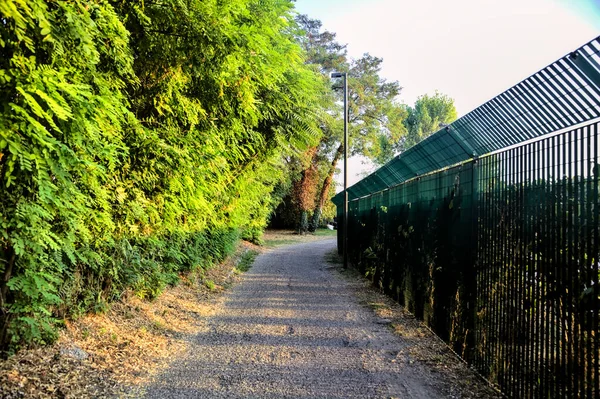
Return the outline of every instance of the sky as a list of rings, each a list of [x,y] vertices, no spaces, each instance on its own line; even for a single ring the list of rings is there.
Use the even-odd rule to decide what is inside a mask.
[[[322,21],[323,28],[337,34],[338,42],[347,44],[349,56],[356,58],[367,52],[383,59],[382,76],[389,80],[397,80],[403,88],[398,101],[412,105],[419,95],[430,94],[437,90],[453,98],[460,117],[571,51],[600,35],[600,0],[351,0],[296,0],[296,11]],[[353,157],[349,162],[349,186],[358,181],[371,166],[363,164],[365,160]]]

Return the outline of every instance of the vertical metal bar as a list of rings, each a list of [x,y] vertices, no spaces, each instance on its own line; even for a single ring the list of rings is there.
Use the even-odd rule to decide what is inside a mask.
[[[515,280],[513,285],[515,288],[515,299],[514,310],[515,320],[514,343],[514,359],[513,363],[515,380],[514,381],[516,396],[521,396],[521,388],[523,380],[522,375],[521,338],[524,319],[523,298],[522,271],[522,264],[521,259],[522,253],[520,240],[523,223],[522,216],[523,212],[522,195],[522,189],[523,189],[521,176],[524,150],[522,145],[514,150],[515,158],[513,162],[514,194],[514,210],[513,249],[514,253],[513,257],[515,266]]]
[[[539,165],[540,181],[540,199],[538,203],[539,207],[539,223],[540,233],[538,241],[537,255],[539,259],[539,270],[541,291],[540,296],[542,323],[542,335],[543,333],[541,362],[543,371],[542,378],[543,384],[542,395],[547,396],[549,391],[549,382],[551,377],[548,370],[549,344],[548,296],[547,293],[548,286],[547,275],[548,271],[546,255],[547,229],[547,207],[545,206],[546,198],[546,162],[547,148],[545,140],[540,141],[541,148]]]
[[[577,213],[578,208],[577,204],[578,168],[578,131],[574,130],[571,135],[570,146],[571,153],[569,188],[569,244],[570,248],[569,261],[569,272],[570,272],[568,289],[570,296],[569,305],[571,313],[570,321],[572,332],[571,338],[572,352],[572,369],[573,387],[572,395],[577,396],[579,391],[579,375],[578,327],[577,318],[578,318],[576,284],[578,269],[577,220],[578,222]]]
[[[482,322],[485,333],[484,361],[483,366],[485,370],[485,375],[489,377],[492,362],[491,357],[491,332],[494,326],[492,322],[491,295],[492,287],[491,272],[492,268],[491,259],[491,242],[490,237],[491,211],[490,198],[491,194],[490,179],[490,165],[493,159],[493,155],[485,158],[485,162],[483,188],[483,197],[482,210],[483,214],[482,223],[482,229],[480,229],[480,238],[482,247],[483,259],[485,266],[485,280],[482,289],[485,293],[484,300],[481,305],[486,307],[484,315],[486,316]]]
[[[580,199],[579,204],[579,214],[580,220],[578,232],[579,249],[578,253],[580,259],[578,268],[580,281],[586,282],[587,278],[587,238],[588,234],[586,233],[587,225],[585,217],[587,212],[586,189],[586,166],[587,160],[586,156],[587,142],[587,133],[588,129],[587,126],[581,129],[580,154],[580,166],[579,195]],[[586,370],[586,352],[585,347],[586,343],[585,320],[585,310],[579,305],[580,317],[580,348],[581,386],[580,391],[583,398],[585,395],[587,377]],[[582,295],[581,286],[578,285],[580,289],[577,294]],[[579,297],[580,304],[583,298]]]
[[[480,206],[478,212],[479,214],[480,226],[478,230],[478,249],[477,254],[481,272],[480,279],[477,286],[478,298],[478,314],[481,315],[477,320],[478,324],[477,328],[479,335],[477,342],[479,350],[477,352],[479,360],[477,367],[480,373],[487,377],[488,375],[484,370],[486,369],[487,349],[487,331],[488,327],[487,322],[487,318],[489,311],[485,305],[487,302],[487,278],[489,267],[486,255],[487,251],[487,247],[485,239],[485,232],[487,227],[485,224],[486,219],[487,177],[486,171],[488,158],[483,158],[480,162],[480,171],[479,176],[481,197],[479,201]]]
[[[516,265],[514,240],[515,216],[516,207],[515,198],[515,172],[516,150],[514,148],[508,151],[509,157],[507,166],[508,170],[507,193],[508,197],[507,206],[507,220],[508,220],[506,237],[507,243],[506,260],[508,281],[507,286],[508,293],[507,297],[508,315],[507,331],[508,357],[508,372],[510,387],[510,391],[514,397],[516,392],[515,359],[515,339],[517,330],[516,321],[516,289],[515,285],[516,279]]]
[[[494,383],[498,384],[497,376],[499,359],[498,352],[498,305],[497,301],[498,295],[498,280],[497,261],[496,256],[498,248],[497,237],[498,226],[497,224],[498,220],[497,216],[498,212],[498,201],[497,194],[499,177],[499,154],[494,154],[489,166],[489,177],[492,182],[488,204],[489,209],[488,230],[488,234],[490,249],[488,261],[490,265],[490,324],[489,328],[490,344],[490,366],[494,373]]]
[[[479,161],[476,157],[471,164],[471,239],[469,244],[471,253],[470,256],[470,264],[471,270],[466,276],[469,282],[468,287],[469,291],[467,295],[467,307],[469,311],[467,322],[467,329],[470,333],[468,342],[469,347],[467,353],[474,354],[476,345],[475,338],[475,332],[477,312],[477,283],[481,270],[480,264],[477,260],[477,249],[479,221]]]
[[[515,156],[513,173],[514,185],[514,211],[513,248],[514,254],[513,256],[515,268],[514,279],[515,296],[514,311],[515,322],[514,341],[514,359],[513,363],[515,379],[514,383],[515,387],[515,396],[519,397],[521,392],[522,376],[522,356],[521,356],[522,344],[521,346],[524,323],[524,310],[523,308],[524,296],[522,280],[522,265],[521,258],[522,254],[520,238],[523,224],[522,183],[521,175],[524,149],[520,146],[514,150]]]
[[[495,174],[495,165],[498,154],[494,154],[487,159],[489,159],[487,167],[488,191],[486,203],[487,212],[486,223],[486,238],[488,247],[487,251],[488,277],[488,297],[489,325],[487,326],[488,342],[488,361],[489,359],[488,369],[491,376],[494,377],[493,383],[498,384],[493,373],[495,371],[496,355],[495,349],[496,345],[495,337],[497,330],[495,315],[496,315],[495,297],[496,287],[496,282],[494,277],[495,271],[495,248],[494,233],[496,229],[495,220],[495,206],[494,202],[497,177]]]
[[[550,266],[548,256],[548,237],[550,233],[548,228],[549,221],[547,201],[548,173],[548,145],[547,140],[542,140],[542,153],[541,178],[542,180],[540,208],[541,206],[541,245],[539,253],[541,261],[542,295],[544,307],[543,311],[544,321],[543,329],[544,333],[544,353],[543,357],[544,371],[544,379],[545,383],[544,388],[543,395],[548,396],[551,390],[553,375],[550,370],[551,362],[551,333],[550,329],[551,321],[551,299],[548,291],[550,286],[549,278],[550,270]]]
[[[478,276],[476,289],[477,295],[475,299],[477,301],[476,324],[477,337],[475,345],[477,349],[475,353],[477,359],[476,368],[480,373],[485,375],[482,371],[484,367],[485,349],[484,345],[485,341],[485,318],[487,310],[482,309],[482,305],[485,297],[485,280],[487,268],[484,253],[484,242],[481,232],[486,228],[483,224],[484,216],[483,211],[485,204],[485,182],[484,178],[485,174],[484,170],[485,160],[482,160],[479,165],[480,169],[478,179],[479,191],[484,193],[478,200],[479,207],[477,212],[478,224],[481,223],[477,231],[477,249],[476,256],[480,271]]]
[[[510,268],[507,258],[508,246],[507,248],[508,218],[508,186],[509,188],[508,167],[509,163],[508,158],[509,153],[505,150],[502,154],[502,173],[503,185],[502,189],[503,227],[501,238],[501,246],[500,259],[502,278],[501,324],[502,360],[503,364],[502,369],[502,387],[506,388],[506,382],[508,374],[508,366],[509,360],[508,353],[508,337],[509,333],[508,322],[508,317],[509,307],[507,302],[509,301],[508,284],[508,276]]]
[[[523,397],[531,397],[531,375],[533,372],[531,348],[534,341],[533,332],[533,310],[533,298],[530,283],[530,274],[531,266],[530,247],[531,217],[532,210],[531,191],[531,168],[533,155],[532,152],[532,143],[525,145],[525,151],[526,155],[523,164],[523,179],[524,189],[523,200],[525,204],[523,209],[524,213],[524,221],[522,237],[523,257],[523,287],[525,294],[525,316],[526,314],[525,326],[526,340],[524,348],[525,376],[523,391]]]
[[[563,330],[561,342],[563,342],[563,357],[564,379],[563,384],[564,392],[564,396],[567,397],[571,394],[571,361],[570,348],[571,342],[569,317],[570,319],[568,284],[570,276],[569,269],[570,262],[569,261],[570,254],[569,250],[568,227],[568,214],[569,210],[568,199],[569,164],[570,160],[569,150],[570,132],[560,134],[561,149],[562,151],[561,166],[562,164],[560,187],[560,229],[561,239],[560,246],[561,254],[560,258],[561,268],[561,289],[560,296],[562,307],[561,322],[561,326]]]
[[[578,198],[578,216],[579,220],[578,231],[578,278],[577,285],[579,324],[579,350],[580,384],[579,393],[583,398],[585,391],[585,311],[582,305],[583,283],[586,277],[586,250],[585,245],[586,241],[585,226],[585,177],[584,173],[585,153],[585,137],[586,129],[584,126],[580,131],[579,151],[580,157],[579,165]]]
[[[508,190],[509,198],[508,206],[509,212],[508,216],[511,223],[507,226],[509,230],[508,239],[508,251],[507,251],[509,270],[508,280],[509,292],[508,299],[510,319],[510,323],[508,323],[510,330],[509,334],[510,354],[509,366],[511,391],[514,398],[518,395],[518,378],[517,374],[519,367],[517,352],[518,319],[517,306],[519,302],[518,272],[518,252],[517,247],[518,227],[517,223],[518,213],[517,165],[519,148],[512,148],[510,152],[509,175],[510,189]]]
[[[501,263],[500,259],[501,245],[500,238],[502,203],[501,199],[502,173],[502,153],[496,155],[496,168],[494,172],[496,182],[493,197],[494,208],[495,212],[494,217],[493,240],[494,250],[493,258],[494,270],[494,283],[495,287],[494,298],[494,342],[495,346],[494,351],[494,359],[496,371],[496,379],[499,386],[501,383],[502,358],[501,353],[501,294],[502,290],[501,283]]]
[[[525,156],[522,163],[523,195],[523,222],[521,238],[522,254],[522,281],[524,296],[524,310],[525,320],[524,322],[525,344],[523,348],[523,358],[525,375],[524,378],[522,392],[522,397],[530,396],[531,383],[529,378],[533,370],[530,360],[531,356],[530,349],[532,345],[533,338],[532,329],[532,293],[529,282],[530,271],[531,265],[529,251],[529,239],[531,212],[530,200],[531,194],[531,165],[533,156],[532,151],[532,144],[528,144],[524,146]]]
[[[539,234],[538,229],[538,221],[537,212],[538,214],[539,190],[537,176],[539,155],[538,150],[540,142],[532,143],[532,157],[530,166],[531,180],[531,195],[532,199],[531,216],[530,249],[529,253],[530,257],[530,272],[529,276],[530,280],[532,294],[532,328],[533,344],[531,350],[531,361],[533,373],[533,380],[531,386],[531,398],[539,394],[540,369],[539,362],[539,351],[540,339],[539,320],[540,316],[539,311],[540,304],[539,297],[540,290],[538,281],[537,254],[537,238]]]
[[[541,186],[541,172],[540,168],[541,158],[541,144],[538,140],[536,143],[536,158],[537,162],[535,166],[535,189],[536,199],[534,220],[535,232],[533,248],[535,261],[535,271],[536,315],[536,323],[535,327],[537,335],[536,345],[535,360],[537,371],[538,382],[536,396],[542,396],[545,388],[544,379],[545,378],[543,364],[544,338],[543,323],[544,323],[542,302],[543,296],[543,284],[540,265],[541,264],[539,256],[540,248],[539,240],[542,234],[540,223],[541,216],[540,205],[540,201],[542,201]]]
[[[579,178],[580,158],[579,148],[580,142],[580,129],[576,129],[575,133],[574,160],[573,158],[574,169],[573,184],[574,188],[573,193],[572,209],[573,221],[573,244],[574,248],[573,255],[574,266],[573,271],[573,279],[571,289],[573,293],[574,297],[573,309],[575,314],[574,321],[574,348],[575,354],[574,391],[575,395],[579,396],[580,392],[580,312],[577,295],[579,278],[578,278],[580,263],[579,255],[580,251],[579,244],[578,222],[579,206],[577,202],[580,182]]]
[[[547,271],[544,251],[546,250],[544,246],[546,239],[546,217],[544,204],[545,198],[545,164],[546,148],[544,140],[540,142],[540,149],[538,161],[538,177],[539,181],[538,190],[538,201],[537,205],[538,211],[538,223],[539,233],[536,248],[536,255],[538,258],[538,271],[540,291],[539,293],[540,311],[541,352],[540,353],[541,377],[541,395],[545,396],[548,389],[548,383],[549,377],[547,367],[547,362],[548,352],[547,348],[548,338],[547,301],[546,292],[547,286],[546,275]]]
[[[485,259],[487,272],[486,275],[487,283],[485,287],[487,300],[485,304],[486,308],[486,348],[485,352],[486,360],[485,364],[486,370],[486,375],[490,376],[494,361],[493,352],[493,348],[494,342],[492,337],[496,327],[494,322],[493,289],[493,241],[491,236],[493,221],[493,207],[492,203],[493,193],[493,186],[492,167],[496,154],[486,158],[486,164],[485,173],[486,177],[485,210],[485,236],[486,250]]]
[[[562,353],[563,375],[563,396],[567,398],[570,393],[570,382],[571,376],[569,372],[570,363],[569,354],[569,346],[568,299],[565,293],[565,289],[569,276],[567,254],[567,209],[565,201],[567,186],[566,178],[568,173],[567,156],[567,137],[568,133],[564,133],[559,136],[560,154],[561,154],[560,165],[560,170],[559,174],[560,178],[558,190],[558,211],[560,222],[559,232],[560,236],[559,248],[560,254],[559,258],[560,262],[561,277],[560,288],[560,296],[562,312],[560,319],[562,334],[561,342],[563,343]]]
[[[501,172],[501,165],[502,153],[496,155],[495,169],[494,173],[495,177],[495,185],[493,193],[494,218],[493,222],[494,228],[492,229],[493,245],[493,274],[495,291],[493,300],[494,318],[494,367],[496,376],[496,383],[500,386],[502,361],[501,352],[501,342],[500,338],[501,334],[500,311],[501,307],[500,301],[501,297],[501,285],[500,250],[500,240],[501,200],[500,195],[502,175]]]
[[[586,220],[585,227],[586,240],[585,257],[585,266],[586,274],[585,281],[586,287],[593,278],[591,274],[593,270],[592,239],[593,221],[591,206],[593,201],[591,184],[592,178],[592,168],[591,164],[592,156],[592,126],[585,126],[586,138],[585,176],[584,180],[585,182],[585,206],[586,210],[585,219]],[[592,383],[593,379],[592,370],[591,343],[592,337],[592,333],[596,333],[592,329],[592,312],[586,311],[587,319],[585,325],[587,326],[586,330],[585,361],[587,373],[586,378],[586,397],[592,397]]]
[[[556,289],[560,289],[557,296],[559,306],[558,319],[560,334],[558,339],[560,343],[560,363],[561,391],[560,395],[564,397],[568,395],[567,382],[568,377],[567,370],[567,338],[566,324],[564,321],[566,317],[565,298],[563,292],[566,279],[566,259],[565,254],[566,250],[564,193],[565,185],[564,176],[566,176],[566,151],[565,134],[557,135],[558,155],[558,172],[556,186],[557,220],[558,228],[557,226],[558,241],[556,246],[558,267],[558,271],[557,278],[559,282]]]
[[[527,146],[521,146],[520,158],[519,177],[520,196],[519,200],[520,218],[519,235],[518,235],[520,255],[519,260],[519,281],[520,303],[520,308],[522,319],[520,329],[522,335],[519,352],[519,366],[520,370],[519,379],[520,381],[519,396],[524,397],[526,393],[526,379],[525,370],[528,370],[526,359],[527,338],[529,333],[526,329],[528,325],[527,311],[525,305],[527,299],[526,282],[526,247],[524,241],[525,238],[527,209],[526,205],[526,174]]]
[[[501,387],[502,377],[501,375],[503,363],[501,348],[501,334],[502,330],[501,321],[501,317],[502,279],[502,268],[500,256],[501,252],[501,234],[500,230],[502,226],[500,225],[502,218],[502,201],[501,197],[502,183],[502,153],[499,153],[496,158],[496,166],[495,175],[496,181],[494,193],[494,206],[495,210],[494,221],[495,228],[493,229],[494,255],[494,279],[495,286],[494,301],[495,323],[494,329],[495,335],[495,348],[494,359],[496,371],[497,384]]]
[[[532,252],[533,252],[532,240],[534,229],[534,213],[535,205],[533,172],[534,168],[533,160],[536,159],[535,148],[535,143],[528,144],[527,181],[528,190],[527,191],[530,205],[527,210],[528,225],[527,246],[527,282],[529,289],[530,304],[529,305],[529,322],[528,326],[529,332],[529,342],[527,358],[528,358],[528,368],[529,372],[534,378],[528,381],[527,397],[533,397],[534,393],[535,371],[534,353],[537,340],[535,333],[535,307],[537,303],[535,296],[534,269]]]
[[[527,172],[528,188],[528,194],[530,205],[528,209],[528,221],[529,227],[527,239],[527,279],[531,301],[529,311],[530,316],[528,329],[529,329],[530,344],[528,349],[529,373],[535,376],[535,364],[534,357],[535,345],[537,341],[535,334],[535,318],[536,314],[535,309],[536,303],[534,277],[534,257],[532,256],[533,248],[532,238],[534,230],[535,192],[534,187],[534,165],[533,160],[536,159],[535,148],[535,143],[528,144],[529,151]],[[534,384],[530,379],[528,387],[529,397],[533,397],[534,393]]]
[[[554,315],[555,309],[553,296],[551,291],[554,287],[554,283],[553,279],[555,262],[551,254],[553,247],[553,241],[554,231],[552,227],[553,216],[552,214],[553,210],[551,198],[552,180],[551,167],[553,146],[552,148],[550,139],[544,139],[546,146],[545,162],[544,166],[545,184],[544,196],[545,198],[543,205],[545,209],[545,221],[544,221],[546,232],[544,236],[545,241],[544,250],[544,261],[546,269],[546,285],[547,319],[547,340],[548,356],[547,364],[549,380],[548,384],[550,397],[554,397],[556,381],[555,364],[555,358]]]
[[[559,224],[557,219],[559,218],[557,197],[558,189],[558,155],[559,151],[558,140],[556,136],[550,138],[551,143],[552,165],[551,197],[552,249],[552,253],[553,259],[552,263],[553,277],[554,297],[553,327],[553,345],[555,349],[555,356],[553,364],[553,373],[556,383],[556,395],[560,397],[562,388],[562,377],[561,373],[562,368],[561,357],[562,341],[560,338],[560,321],[559,317],[560,313],[559,286],[560,282],[559,273],[561,269],[560,256]]]
[[[517,166],[518,162],[518,156],[520,148],[512,148],[511,175],[511,237],[510,239],[512,271],[511,286],[511,312],[512,316],[511,347],[511,360],[512,378],[511,382],[513,395],[518,397],[518,385],[519,381],[518,374],[519,367],[518,356],[519,314],[518,310],[520,302],[520,296],[518,282],[519,270],[518,253],[518,231],[519,227],[518,220],[518,194],[518,181],[517,176],[518,170]]]
[[[487,282],[486,286],[487,302],[486,304],[487,308],[486,312],[487,316],[486,321],[486,340],[487,344],[486,353],[486,367],[488,376],[494,363],[493,351],[494,342],[492,337],[496,327],[494,323],[493,288],[494,281],[492,276],[494,268],[493,259],[493,242],[491,233],[493,224],[493,204],[492,200],[493,196],[493,164],[496,158],[496,154],[487,158],[486,169],[486,219],[485,217],[486,234],[485,238],[486,242],[486,254],[485,258],[487,270]]]
[[[568,372],[569,363],[568,350],[568,325],[567,321],[568,309],[567,298],[565,293],[565,289],[568,280],[567,241],[566,219],[567,207],[565,202],[566,190],[566,178],[568,171],[567,144],[566,133],[562,133],[558,138],[559,152],[559,170],[557,178],[557,206],[558,238],[557,249],[558,253],[557,260],[559,264],[559,273],[557,276],[560,282],[557,286],[558,291],[557,296],[559,313],[557,314],[560,332],[559,341],[561,344],[560,360],[561,368],[561,384],[562,396],[565,397],[569,395],[569,382],[570,376]]]
[[[574,173],[573,169],[574,157],[574,147],[573,142],[576,137],[575,131],[570,131],[568,138],[568,174],[566,191],[567,213],[566,225],[567,233],[567,246],[568,250],[567,265],[568,277],[566,283],[568,314],[569,344],[568,350],[569,354],[569,374],[570,378],[569,391],[570,396],[576,395],[576,358],[574,341],[576,332],[575,331],[573,309],[573,287],[572,285],[573,277],[576,267],[573,263],[573,259],[575,251],[573,230],[574,226],[573,219],[573,189]]]
[[[510,387],[507,391],[511,396],[515,397],[514,372],[514,339],[515,327],[514,306],[515,300],[514,296],[515,292],[514,284],[515,280],[514,276],[515,266],[513,239],[514,239],[514,233],[513,229],[514,225],[514,181],[513,177],[514,169],[515,148],[507,151],[506,180],[506,230],[504,237],[505,243],[504,260],[506,272],[506,299],[505,297],[506,315],[506,365],[507,383]]]
[[[347,184],[348,180],[348,170],[347,166],[348,150],[348,94],[347,73],[343,73],[344,83],[344,158],[344,228],[344,246],[343,265],[344,269],[348,269],[348,188]]]
[[[600,339],[599,335],[600,305],[600,264],[598,259],[600,250],[599,247],[600,212],[599,207],[599,179],[598,175],[600,171],[599,156],[599,151],[598,132],[599,124],[593,125],[593,144],[594,152],[593,156],[594,164],[593,172],[594,176],[592,181],[593,185],[593,199],[594,217],[592,227],[594,232],[593,255],[594,265],[595,269],[592,274],[593,278],[592,306],[593,312],[592,328],[595,333],[592,351],[595,365],[592,375],[595,380],[590,382],[594,387],[596,397],[600,396],[600,366],[599,368],[600,356],[599,343]]]
[[[582,288],[587,276],[586,269],[586,237],[585,228],[586,224],[585,215],[586,202],[585,195],[585,173],[584,166],[586,161],[585,156],[585,151],[586,147],[585,136],[587,132],[587,127],[579,128],[579,142],[578,191],[579,198],[578,209],[579,222],[578,231],[578,253],[579,259],[578,266],[577,281],[575,293],[579,296],[578,300],[579,330],[578,328],[579,344],[579,364],[580,384],[579,393],[582,398],[585,394],[585,311],[582,305]]]

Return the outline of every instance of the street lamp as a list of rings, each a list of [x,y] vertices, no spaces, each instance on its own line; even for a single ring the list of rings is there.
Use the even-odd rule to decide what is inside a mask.
[[[347,99],[348,95],[347,76],[347,72],[335,72],[331,74],[331,78],[343,78],[344,102],[344,202],[343,225],[343,265],[344,269],[348,269],[348,202],[347,179],[348,175],[347,170],[348,146],[348,106]]]

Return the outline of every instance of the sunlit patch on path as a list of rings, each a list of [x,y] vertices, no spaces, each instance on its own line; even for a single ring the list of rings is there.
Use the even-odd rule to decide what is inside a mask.
[[[186,397],[229,398],[380,398],[400,397],[428,398],[447,397],[452,389],[431,369],[410,357],[405,349],[408,341],[399,336],[370,309],[360,304],[352,287],[324,258],[335,246],[334,238],[276,248],[260,255],[241,283],[232,289],[221,308],[208,320],[208,328],[197,335],[185,356],[179,359],[148,388],[147,398],[182,398]]]

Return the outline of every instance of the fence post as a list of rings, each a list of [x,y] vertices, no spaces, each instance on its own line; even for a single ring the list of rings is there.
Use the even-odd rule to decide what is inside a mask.
[[[466,345],[464,357],[471,364],[476,356],[476,344],[475,340],[477,335],[475,330],[476,326],[477,302],[477,292],[478,258],[478,200],[478,188],[479,186],[478,181],[479,177],[478,168],[479,158],[475,155],[472,161],[471,175],[471,224],[469,246],[470,254],[468,263],[466,266],[464,277],[465,290],[467,295],[467,307],[466,326],[468,333],[466,339]]]

